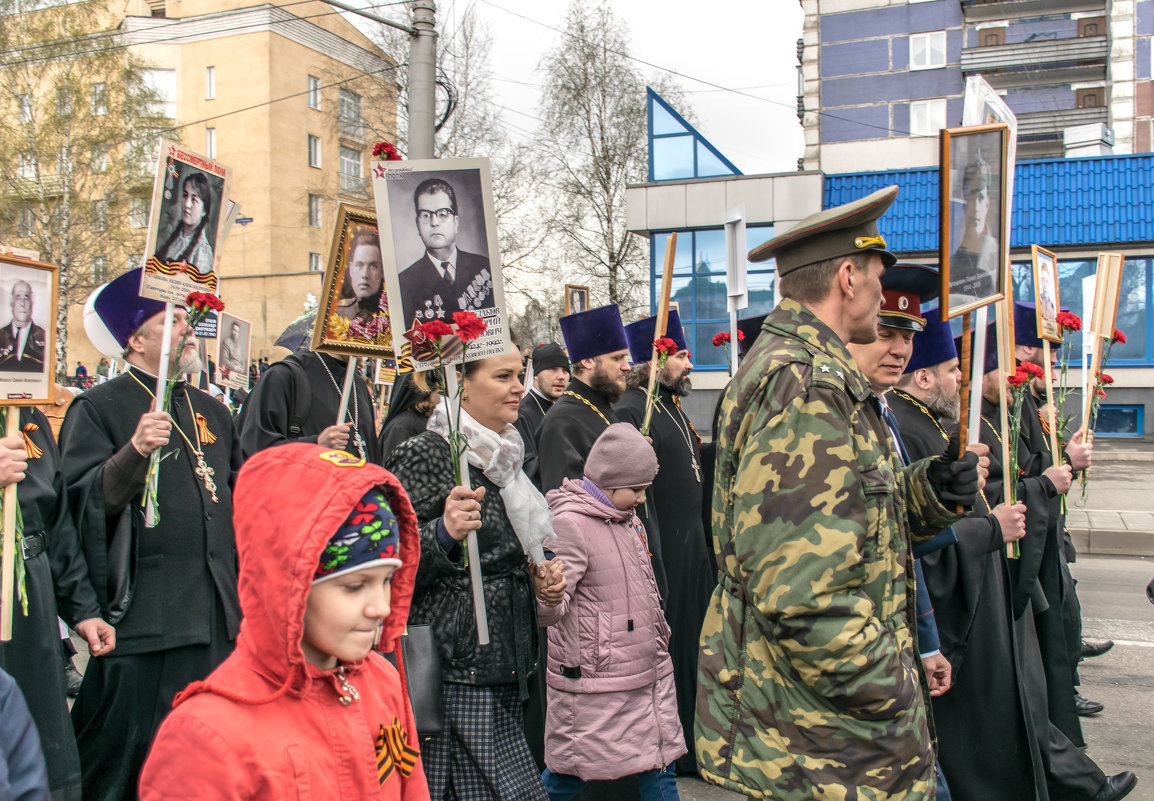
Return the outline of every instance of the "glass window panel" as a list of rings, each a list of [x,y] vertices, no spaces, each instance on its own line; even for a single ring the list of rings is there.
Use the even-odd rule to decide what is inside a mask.
[[[754,248],[766,242],[774,236],[774,227],[771,225],[760,225],[756,226],[747,226],[746,233],[746,251],[747,253]],[[750,266],[763,269],[774,265],[774,260],[766,262],[760,262]]]
[[[685,132],[686,128],[673,117],[661,104],[651,100],[650,103],[650,114],[652,122],[652,130],[654,135],[681,133]]]
[[[727,315],[727,297],[724,273],[720,275],[699,275],[694,279],[695,297],[694,319],[723,318]]]
[[[697,150],[697,177],[704,177],[734,174],[732,169],[727,166],[712,152],[702,143],[699,140],[696,144]]]
[[[693,238],[691,233],[682,231],[679,235],[674,260],[674,275],[691,273],[693,266]],[[652,235],[651,242],[652,263],[655,291],[659,287],[664,263],[666,243],[669,237],[668,233]]]
[[[774,306],[775,286],[775,273],[769,272],[749,273],[747,281],[749,304],[748,308],[739,311],[738,315],[741,319],[771,312]]]
[[[1148,313],[1147,292],[1148,278],[1151,262],[1149,258],[1127,258],[1124,263],[1115,327],[1127,336],[1126,344],[1118,343],[1113,346],[1110,353],[1110,359],[1147,359],[1146,346],[1146,338]]]
[[[911,35],[909,39],[910,57],[910,65],[912,69],[924,68],[927,61],[926,53],[927,49],[927,43],[925,35]]]
[[[695,337],[686,339],[693,347],[691,358],[695,368],[718,367],[724,368],[728,366],[726,355],[728,345],[724,347],[713,347],[712,338],[715,334],[728,330],[728,323],[722,319],[715,321],[698,321],[695,326]]]
[[[726,270],[727,255],[724,229],[714,229],[695,232],[695,271],[699,273],[719,273],[724,277]]]
[[[691,281],[690,277],[674,277],[671,282],[670,301],[678,303],[679,314],[685,322],[695,318]],[[659,286],[660,281],[659,277],[655,285]]]
[[[658,181],[694,177],[693,150],[695,141],[693,137],[689,135],[674,137],[654,139],[652,145],[652,163],[654,180]]]
[[[1137,406],[1115,406],[1103,404],[1099,411],[1095,431],[1096,435],[1115,436],[1142,436],[1142,408]]]

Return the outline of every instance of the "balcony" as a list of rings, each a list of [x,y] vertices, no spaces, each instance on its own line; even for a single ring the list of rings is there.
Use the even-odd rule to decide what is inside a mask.
[[[1045,69],[1047,65],[1063,65],[1062,69],[1082,69],[1080,62],[1094,61],[1102,63],[1087,68],[1102,70],[1102,78],[1109,53],[1109,44],[1107,36],[1086,36],[1077,38],[1060,39],[1049,39],[1003,45],[965,48],[961,51],[961,70],[967,73],[980,72],[984,74],[990,71],[1018,67],[1027,67],[1032,70]],[[1045,83],[1035,79],[1032,83]]]
[[[1019,140],[1027,138],[1056,137],[1059,141],[1059,150],[1061,146],[1061,139],[1064,129],[1075,126],[1093,123],[1109,124],[1108,110],[1106,107],[1062,109],[1040,112],[1025,113],[1017,115]]]
[[[1006,19],[1020,19],[1059,14],[1082,12],[1097,12],[1105,14],[1107,9],[1106,0],[962,0],[961,4],[964,17],[967,22],[982,22]]]

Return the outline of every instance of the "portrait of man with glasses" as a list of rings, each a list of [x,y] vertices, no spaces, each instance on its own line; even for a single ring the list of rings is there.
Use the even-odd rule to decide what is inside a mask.
[[[451,323],[453,311],[477,311],[495,306],[494,283],[489,260],[486,256],[462,250],[457,245],[460,218],[456,194],[452,185],[442,178],[429,178],[420,183],[414,191],[415,220],[418,234],[426,250],[422,256],[399,274],[402,304],[408,328],[414,320],[425,322],[436,319]]]

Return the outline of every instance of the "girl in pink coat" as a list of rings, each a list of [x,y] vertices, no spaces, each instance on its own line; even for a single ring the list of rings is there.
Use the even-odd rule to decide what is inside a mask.
[[[544,783],[552,801],[570,800],[587,781],[637,776],[642,799],[678,799],[673,762],[687,752],[677,710],[672,664],[668,650],[670,632],[663,613],[643,527],[635,513],[657,471],[657,459],[649,442],[629,423],[609,425],[590,450],[582,481],[565,480],[561,487],[547,494],[557,539],[553,549],[564,565],[568,587],[563,602],[554,608],[538,603],[538,620],[548,627],[547,709]]]

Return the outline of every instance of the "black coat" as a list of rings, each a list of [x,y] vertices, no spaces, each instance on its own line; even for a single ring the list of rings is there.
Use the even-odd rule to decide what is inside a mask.
[[[540,467],[541,485],[544,492],[559,488],[565,478],[579,480],[583,477],[585,461],[594,442],[609,425],[619,421],[607,398],[580,380],[572,377],[565,393],[555,403],[545,416],[537,436],[537,451]]]
[[[527,569],[527,559],[507,517],[498,487],[486,478],[480,469],[469,466],[471,487],[487,489],[481,504],[482,528],[477,536],[491,644],[478,646],[470,573],[464,562],[465,544],[456,544],[447,554],[438,540],[437,531],[445,501],[454,485],[448,442],[435,432],[425,432],[396,446],[385,466],[400,479],[412,502],[420,525],[421,559],[409,614],[410,623],[431,625],[437,638],[444,681],[483,686],[526,682],[537,667],[536,603]]]
[[[202,445],[206,462],[214,470],[218,501],[213,502],[202,481],[195,475],[196,459],[175,427],[165,453],[159,472],[160,525],[147,529],[138,496],[116,515],[105,511],[103,476],[105,463],[131,439],[141,415],[150,409],[153,399],[147,387],[155,386],[154,378],[134,368],[81,394],[71,403],[61,430],[62,471],[93,585],[104,616],[108,619],[111,575],[108,544],[120,525],[131,528],[137,554],[135,594],[123,618],[118,621],[116,656],[150,653],[190,645],[209,644],[213,636],[213,608],[223,608],[227,631],[218,634],[234,640],[241,620],[237,591],[237,562],[233,531],[231,484],[242,458],[229,410],[206,394],[178,382],[173,395],[172,414],[176,425],[195,443],[196,425],[192,412],[203,416],[215,441]]]
[[[60,455],[48,421],[41,412],[32,408],[19,409],[21,426],[26,436],[42,453],[29,459],[25,479],[18,484],[17,494],[24,525],[23,531],[28,555],[24,560],[28,613],[26,617],[18,606],[13,613],[13,640],[0,644],[0,668],[12,675],[23,692],[36,725],[47,765],[49,786],[53,791],[79,793],[81,767],[68,710],[57,615],[72,625],[101,615],[66,499],[60,468]]]
[[[537,451],[537,440],[540,428],[547,413],[555,402],[538,394],[531,388],[519,403],[518,417],[514,424],[521,436],[524,444],[524,452],[522,469],[538,489],[542,489],[539,459]]]

